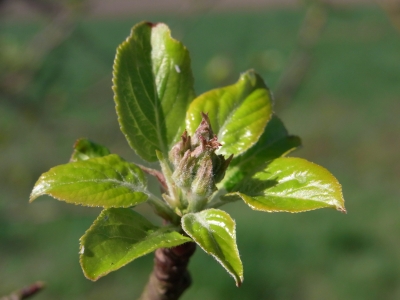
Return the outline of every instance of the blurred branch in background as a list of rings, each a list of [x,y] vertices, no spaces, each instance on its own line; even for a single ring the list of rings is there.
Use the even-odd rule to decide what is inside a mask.
[[[16,291],[11,294],[7,296],[1,297],[0,300],[20,300],[27,299],[35,295],[42,290],[45,286],[46,285],[42,282],[37,282],[35,283],[30,285],[21,289],[21,290]]]
[[[312,62],[313,54],[313,50],[318,42],[327,22],[328,16],[328,9],[327,5],[329,5],[317,0],[311,2],[308,6],[303,22],[298,32],[297,43],[292,53],[288,63],[279,80],[275,89],[276,109],[281,110],[288,106],[295,96],[301,85],[306,77]]]
[[[383,1],[377,1],[381,6],[384,12],[385,12],[394,28],[400,33],[400,2],[397,0],[385,0]]]

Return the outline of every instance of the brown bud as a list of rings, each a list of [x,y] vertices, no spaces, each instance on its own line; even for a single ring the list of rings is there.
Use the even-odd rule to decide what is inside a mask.
[[[169,153],[169,159],[176,168],[180,161],[183,157],[186,151],[191,149],[191,137],[187,135],[187,131],[185,130],[181,137],[181,140],[176,144],[173,147]]]
[[[201,142],[201,138],[203,138],[207,141],[213,138],[214,134],[212,130],[210,121],[208,116],[209,115],[202,112],[202,120],[200,124],[196,130],[193,136],[192,145],[196,146],[200,144]]]

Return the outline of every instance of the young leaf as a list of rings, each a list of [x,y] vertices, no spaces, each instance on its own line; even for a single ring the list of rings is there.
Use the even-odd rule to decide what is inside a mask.
[[[74,145],[74,150],[70,160],[70,162],[73,162],[85,160],[92,158],[106,156],[110,154],[110,152],[107,148],[103,146],[90,141],[88,139],[82,138],[76,141]]]
[[[274,160],[268,165],[264,171],[256,173],[251,179],[244,181],[239,192],[235,192],[227,195],[228,197],[236,195],[242,198],[252,209],[257,210],[271,212],[302,212],[327,207],[331,207],[343,212],[346,212],[340,184],[332,174],[323,167],[299,158],[279,158]]]
[[[243,269],[236,243],[235,221],[226,212],[216,209],[208,209],[197,213],[191,213],[187,214],[182,217],[182,228],[205,252],[213,256],[227,271],[235,280],[237,286],[240,286],[243,281]]]
[[[218,140],[223,146],[218,151],[219,154],[228,155],[234,154],[236,156],[244,152],[257,142],[271,116],[272,109],[271,96],[269,91],[262,79],[258,74],[251,70],[242,74],[237,83],[226,87],[212,90],[201,95],[194,100],[189,107],[186,118],[186,124],[189,135],[193,135],[202,118],[201,112],[208,113],[213,131],[217,134]]]
[[[42,195],[47,194],[59,200],[65,201],[69,203],[79,204],[87,206],[101,206],[106,208],[113,207],[126,207],[133,206],[146,201],[148,197],[146,193],[146,179],[141,169],[135,165],[127,162],[115,154],[102,157],[94,158],[82,161],[74,162],[54,167],[47,172],[41,175],[34,187],[30,197],[30,202]]]
[[[87,278],[94,281],[105,275],[122,267],[135,259],[151,252],[159,248],[165,248],[177,246],[193,240],[175,231],[171,226],[161,228],[154,225],[142,216],[130,209],[122,208],[111,208],[109,209],[104,209],[92,225],[80,239],[80,262],[84,273]]]
[[[114,98],[120,126],[127,139],[129,144],[145,161],[157,161],[155,150],[159,150],[165,155],[184,130],[184,123],[187,107],[194,97],[193,81],[188,50],[178,41],[171,37],[169,28],[165,24],[159,23],[154,24],[143,22],[134,26],[129,37],[118,47],[113,69]]]
[[[246,177],[250,177],[255,173],[265,168],[270,161],[279,157],[286,155],[294,150],[301,145],[301,141],[299,137],[289,135],[281,120],[277,116],[273,114],[263,133],[255,145],[243,154],[234,158],[230,164],[223,180],[218,186],[220,188],[224,188],[228,191],[233,191],[236,185],[237,185]]]

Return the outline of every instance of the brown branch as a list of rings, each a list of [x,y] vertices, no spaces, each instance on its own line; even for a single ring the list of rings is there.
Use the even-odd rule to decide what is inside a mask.
[[[21,300],[29,298],[33,296],[43,289],[45,285],[44,284],[43,282],[37,282],[33,284],[32,284],[17,291],[7,296],[0,298],[0,300]]]
[[[154,261],[154,268],[151,274],[148,282],[139,300],[177,300],[182,294],[191,284],[191,278],[187,268],[188,263],[196,248],[196,244],[192,242],[189,242],[173,248],[161,248],[156,250]]]
[[[386,0],[384,1],[377,1],[381,6],[383,10],[386,14],[393,27],[400,33],[400,3],[396,0]]]

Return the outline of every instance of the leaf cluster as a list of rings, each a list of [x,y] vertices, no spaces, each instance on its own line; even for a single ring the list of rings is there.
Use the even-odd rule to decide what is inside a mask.
[[[69,163],[54,167],[40,177],[31,193],[31,201],[44,194],[69,203],[90,206],[99,206],[105,208],[80,240],[80,262],[86,278],[95,280],[158,248],[174,247],[188,242],[194,242],[219,262],[235,280],[238,287],[243,282],[243,268],[236,243],[235,223],[231,216],[219,207],[234,201],[242,201],[255,210],[270,212],[300,212],[323,208],[333,208],[345,212],[340,184],[326,169],[303,159],[286,156],[302,144],[298,137],[289,135],[282,122],[273,112],[271,93],[259,75],[253,69],[241,74],[237,82],[229,86],[215,89],[195,97],[189,52],[182,43],[172,38],[168,27],[162,23],[154,24],[143,22],[133,27],[131,34],[118,48],[114,64],[113,77],[114,98],[120,127],[132,149],[146,162],[160,161],[161,171],[144,167],[127,161],[102,146],[85,139],[77,140]],[[217,189],[201,206],[191,210],[185,203],[185,195],[173,180],[174,165],[168,159],[170,150],[183,138],[182,133],[194,136],[205,112],[216,139],[222,145],[215,153],[221,157],[234,155],[222,180],[217,183]],[[155,213],[167,221],[168,225],[160,227],[153,224],[131,208],[143,203],[150,204]],[[147,188],[146,173],[157,178],[164,193],[162,200]]]

